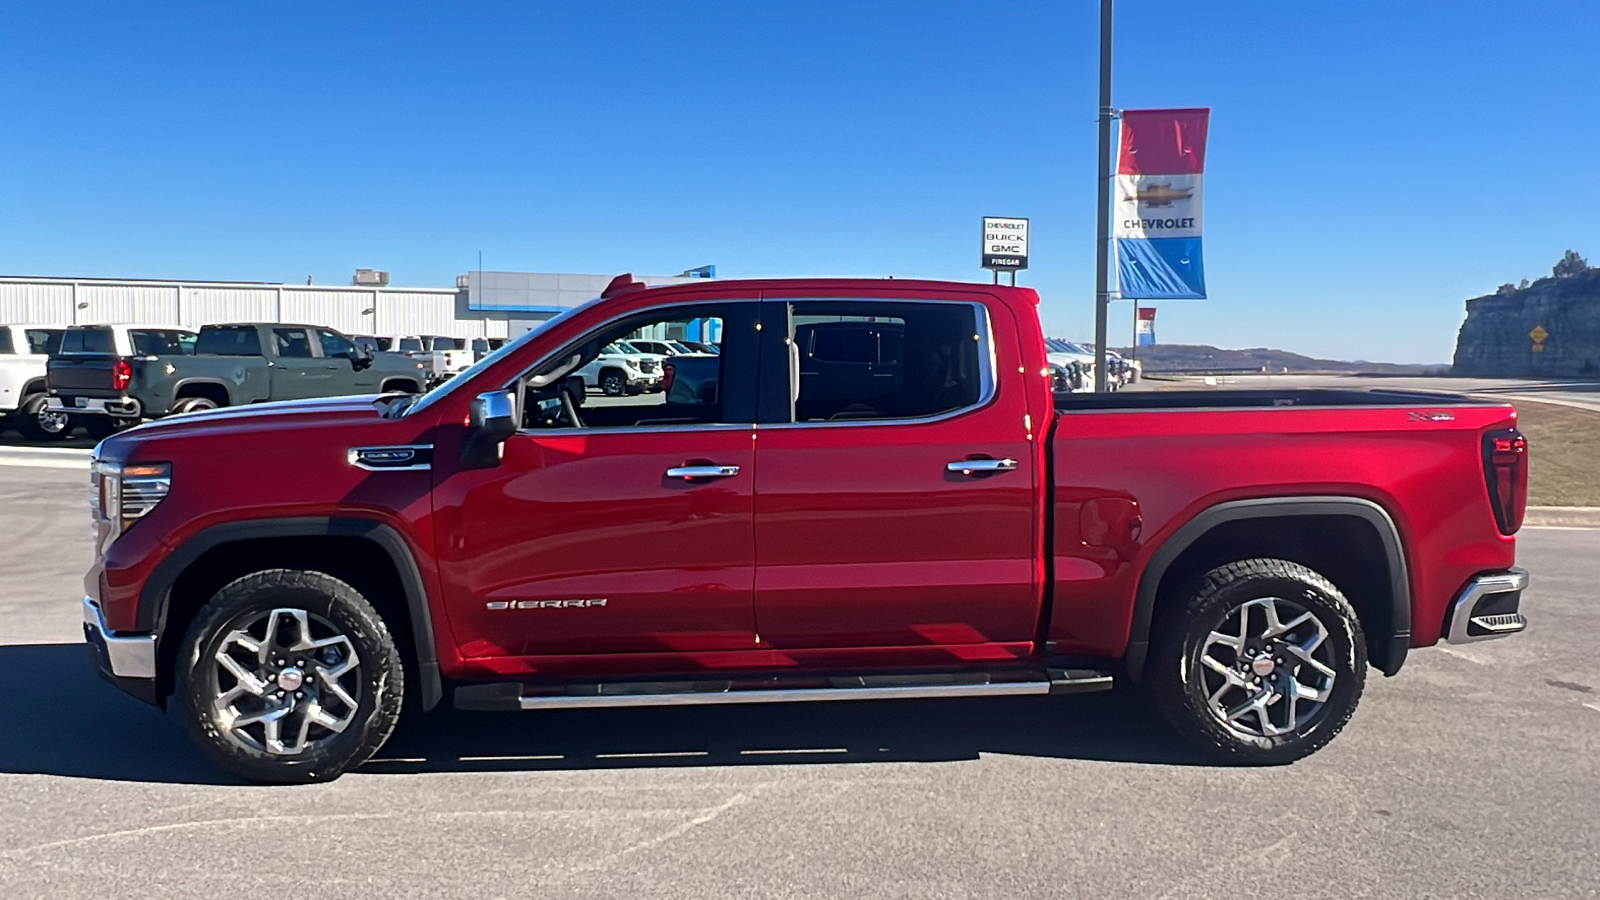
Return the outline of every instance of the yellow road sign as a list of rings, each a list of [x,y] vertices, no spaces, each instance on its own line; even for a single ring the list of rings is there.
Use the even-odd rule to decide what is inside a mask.
[[[1529,332],[1529,336],[1536,345],[1542,343],[1549,337],[1549,332],[1541,325],[1537,325]]]

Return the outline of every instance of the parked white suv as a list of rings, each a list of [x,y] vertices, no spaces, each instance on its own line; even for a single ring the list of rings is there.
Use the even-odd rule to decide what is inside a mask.
[[[632,353],[618,342],[607,345],[596,359],[574,373],[571,377],[582,378],[585,388],[597,387],[608,397],[662,390],[662,357],[652,354]]]
[[[58,351],[65,328],[60,326],[14,324],[0,326],[0,416],[5,416],[24,437],[33,440],[47,440],[63,438],[68,432],[69,418],[64,414],[47,410],[46,364],[49,356]]]

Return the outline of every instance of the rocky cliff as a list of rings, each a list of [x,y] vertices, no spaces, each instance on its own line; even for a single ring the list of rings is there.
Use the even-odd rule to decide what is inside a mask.
[[[1590,269],[1570,276],[1544,278],[1520,290],[1507,286],[1498,293],[1466,300],[1467,317],[1459,332],[1453,367],[1454,374],[1490,376],[1600,376],[1600,269]],[[1529,335],[1538,327],[1548,336],[1536,343]]]

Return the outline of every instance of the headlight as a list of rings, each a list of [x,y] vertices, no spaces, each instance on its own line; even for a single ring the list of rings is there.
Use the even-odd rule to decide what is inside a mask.
[[[107,545],[136,521],[149,513],[169,493],[171,484],[171,463],[133,463],[121,464],[96,460],[91,465],[92,500],[91,506],[97,525],[105,528],[101,546]]]

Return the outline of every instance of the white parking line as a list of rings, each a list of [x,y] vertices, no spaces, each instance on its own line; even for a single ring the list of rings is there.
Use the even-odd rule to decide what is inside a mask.
[[[0,451],[0,466],[69,469],[88,469],[93,451],[76,449],[56,448],[8,448]]]

